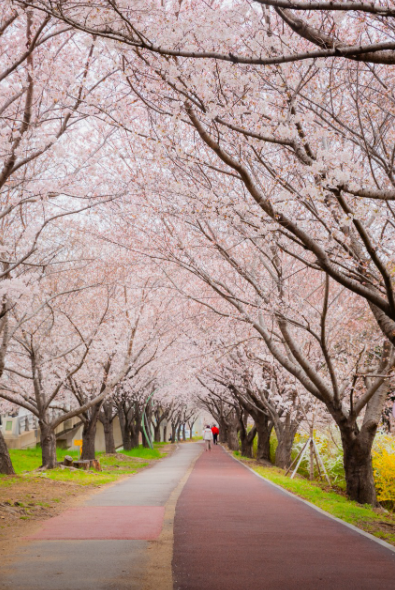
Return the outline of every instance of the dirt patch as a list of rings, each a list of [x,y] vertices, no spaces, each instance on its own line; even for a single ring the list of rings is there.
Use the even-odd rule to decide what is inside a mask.
[[[105,487],[115,485],[133,474],[119,476],[116,481],[101,485],[82,485],[69,482],[56,481],[45,478],[25,478],[21,476],[12,476],[8,478],[2,478],[0,489],[0,563],[5,566],[17,555],[18,547],[25,542],[25,538],[36,532],[40,527],[42,522],[59,514],[69,508],[80,504],[86,500],[89,496],[99,492]],[[7,486],[7,480],[11,483]]]
[[[118,453],[114,453],[116,454],[106,455],[106,457],[113,458],[122,463],[123,462],[132,462],[139,463],[148,462],[149,460],[150,459],[131,456],[126,455]],[[108,466],[106,466],[107,470]]]
[[[395,520],[390,521],[391,516],[389,516],[388,521],[382,520],[376,522],[371,520],[367,522],[365,521],[360,521],[358,524],[359,527],[367,532],[383,538],[389,543],[395,545]],[[381,533],[378,536],[377,533]]]
[[[25,537],[36,531],[39,527],[41,522],[62,512],[67,508],[80,502],[90,494],[97,492],[103,486],[82,486],[77,484],[55,481],[47,479],[35,478],[26,479],[22,476],[13,476],[9,478],[2,478],[0,489],[0,563],[5,564]]]
[[[167,453],[168,455],[166,456],[169,456],[176,450],[177,446],[178,445],[170,443],[165,445],[164,445],[160,448],[160,452],[163,453]]]

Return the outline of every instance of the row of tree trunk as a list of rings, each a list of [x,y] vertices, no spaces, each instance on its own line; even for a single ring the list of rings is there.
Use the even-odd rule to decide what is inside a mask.
[[[237,391],[233,390],[233,401],[210,398],[204,400],[204,405],[218,423],[220,432],[219,437],[220,442],[226,443],[231,450],[239,450],[244,457],[252,458],[255,438],[257,437],[256,454],[256,460],[261,461],[272,462],[277,466],[283,469],[287,469],[291,463],[291,457],[294,440],[302,416],[296,412],[293,416],[273,407],[269,408],[250,392],[250,399],[245,395],[237,396]],[[271,457],[270,441],[273,429],[277,439],[277,445],[274,457]],[[248,424],[252,420],[254,424]]]
[[[87,411],[82,413],[80,417],[83,423],[82,441],[82,452],[81,459],[86,460],[94,460],[96,452],[95,444],[98,421],[102,423],[104,431],[106,454],[116,454],[116,447],[114,437],[114,417],[119,417],[123,449],[128,450],[139,446],[141,439],[144,446],[149,446],[143,432],[141,423],[143,408],[142,404],[136,403],[125,403],[125,400],[119,400],[117,405],[112,398],[93,406]],[[167,442],[167,435],[170,434],[169,441],[174,443],[178,440],[187,440],[186,433],[187,423],[183,419],[186,413],[175,412],[170,417],[170,410],[161,411],[157,406],[153,409],[148,407],[147,416],[147,425],[146,432],[152,437],[155,442]],[[51,468],[56,467],[56,436],[55,431],[50,425],[43,421],[39,421],[40,433],[40,443],[42,450],[42,465]],[[0,430],[0,473],[10,475],[15,474],[4,438]],[[191,439],[193,435],[192,430],[194,421],[190,415],[188,424]],[[164,420],[170,420],[167,424],[163,425]]]
[[[105,440],[105,450],[108,455],[116,452],[113,428],[115,417],[118,416],[124,450],[130,450],[139,446],[141,439],[143,446],[148,447],[149,444],[143,431],[142,424],[143,411],[145,406],[146,432],[152,442],[166,442],[169,433],[169,441],[173,443],[177,440],[186,440],[186,429],[188,424],[190,432],[190,439],[193,435],[192,431],[193,423],[184,421],[185,413],[181,412],[171,412],[171,408],[163,409],[158,406],[151,407],[151,403],[146,406],[136,400],[132,402],[128,399],[120,399],[116,401],[109,399],[99,407],[92,407],[89,412],[82,415],[82,419],[84,424],[82,437],[83,443],[82,459],[93,460],[95,456],[95,440],[98,421],[103,425]],[[166,419],[167,423],[163,424]]]

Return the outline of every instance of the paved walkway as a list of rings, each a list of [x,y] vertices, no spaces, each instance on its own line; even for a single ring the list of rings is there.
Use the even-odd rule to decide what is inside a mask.
[[[183,445],[171,456],[143,472],[95,494],[82,506],[68,510],[61,515],[44,522],[37,534],[23,546],[10,570],[6,571],[0,566],[0,590],[275,590],[393,590],[395,586],[395,553],[322,514],[257,477],[218,447],[202,454],[203,444]],[[171,568],[173,558],[173,580]]]
[[[152,568],[152,554],[160,553],[161,547],[153,547],[166,527],[166,510],[172,495],[188,472],[190,466],[203,449],[201,444],[187,444],[179,447],[172,456],[161,461],[150,468],[94,495],[81,507],[69,509],[64,513],[45,522],[35,538],[23,546],[10,571],[4,572],[0,566],[0,588],[10,590],[136,590],[151,589],[152,585],[146,575]],[[167,564],[171,581],[171,543],[169,553],[164,553],[164,559],[167,563],[162,564],[165,577]],[[169,588],[162,576],[163,588]],[[152,587],[161,590],[157,583]]]
[[[395,590],[395,553],[324,515],[262,480],[227,455],[219,446],[199,457],[177,503],[174,533],[174,553],[173,562],[174,590]]]

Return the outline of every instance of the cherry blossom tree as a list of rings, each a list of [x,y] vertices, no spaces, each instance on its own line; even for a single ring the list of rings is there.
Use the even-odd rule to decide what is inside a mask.
[[[99,90],[102,79],[96,73],[90,78],[94,57],[94,43],[91,38],[78,39],[71,28],[39,13],[17,7],[15,3],[6,1],[2,5],[0,20],[0,52],[2,56],[0,118],[0,191],[2,205],[0,209],[0,285],[1,296],[0,329],[0,374],[4,372],[5,361],[11,339],[18,329],[18,321],[10,320],[9,314],[17,306],[24,291],[34,288],[40,273],[64,263],[65,248],[61,246],[61,233],[71,229],[70,225],[61,225],[72,215],[86,214],[96,206],[100,206],[116,197],[115,193],[100,194],[83,182],[83,175],[93,164],[100,150],[100,128],[91,137],[95,144],[85,141],[83,146],[77,142],[77,129],[87,129],[88,110],[86,104],[87,98]],[[22,308],[18,317],[27,318]]]
[[[14,229],[4,248],[0,359],[6,384],[10,381],[9,347],[23,328],[15,328],[22,313],[14,306],[9,279],[22,293],[27,283],[38,284],[33,273],[52,257],[54,238],[60,234],[56,215],[80,211],[79,239],[88,241],[93,236],[134,261],[145,259],[160,279],[149,287],[157,294],[172,293],[167,300],[176,319],[181,299],[200,309],[205,318],[217,316],[225,326],[239,324],[254,332],[264,350],[258,374],[233,367],[231,380],[225,365],[216,385],[201,378],[208,395],[197,394],[237,445],[237,426],[248,448],[247,416],[254,418],[252,399],[275,426],[280,441],[289,432],[282,461],[287,462],[300,396],[306,392],[324,405],[341,430],[349,497],[362,502],[375,503],[370,451],[391,384],[395,338],[394,257],[394,78],[393,7],[387,0],[352,2],[269,0],[200,3],[140,1],[137,6],[121,0],[98,0],[94,6],[78,0],[23,0],[6,4],[2,19],[3,45],[6,49],[4,124],[0,148],[4,154],[5,193],[4,230]],[[137,430],[153,381],[164,379],[161,365],[143,383],[129,379],[115,393],[121,421],[131,419],[124,433]],[[175,397],[169,417],[174,439],[190,405]],[[211,332],[184,319],[195,339],[210,340]],[[111,201],[99,209],[96,225],[84,210],[93,201]],[[157,428],[161,413],[152,401],[146,410]],[[66,64],[63,58],[72,38],[74,60]],[[75,359],[86,346],[75,332]],[[65,171],[56,183],[49,181],[55,166]],[[73,141],[78,147],[76,156],[66,152]],[[82,376],[89,352],[75,375]],[[125,260],[117,259],[114,266],[127,268]],[[105,367],[112,353],[109,349],[101,365]],[[45,311],[27,321],[34,325]],[[205,375],[194,366],[191,375]],[[80,155],[87,150],[92,164]],[[109,403],[108,417],[115,411]]]
[[[97,422],[100,418],[107,427],[106,450],[110,446],[111,452],[115,452],[113,441],[111,425],[114,418],[114,404],[118,407],[124,446],[126,450],[139,444],[140,427],[142,415],[142,405],[145,401],[145,395],[141,396],[141,391],[147,391],[155,382],[154,373],[151,366],[158,352],[160,335],[158,330],[153,329],[152,320],[149,313],[149,305],[144,289],[139,295],[134,291],[132,306],[127,299],[122,301],[126,289],[122,289],[123,293],[117,307],[111,328],[104,331],[101,337],[100,350],[103,356],[100,360],[94,356],[95,368],[86,363],[83,370],[79,374],[77,379],[70,379],[70,387],[80,406],[84,406],[89,398],[98,398],[98,402],[81,415],[84,426],[83,431],[83,444],[82,459],[95,459],[95,439]],[[119,383],[110,379],[114,371],[113,367],[116,362],[117,349],[122,342],[122,335],[126,330],[130,335],[128,350],[127,367]],[[104,391],[109,380],[113,383],[112,399],[103,399],[100,394]],[[99,418],[105,404],[104,410],[108,414]],[[118,324],[115,330],[114,322]],[[138,392],[136,397],[136,387]]]
[[[236,64],[271,65],[315,59],[336,57],[376,64],[395,64],[395,46],[392,40],[392,19],[395,14],[392,4],[388,0],[383,2],[353,1],[337,3],[328,1],[261,0],[224,2],[220,1],[203,4],[192,2],[167,1],[159,3],[139,2],[138,8],[125,2],[110,0],[100,0],[92,7],[81,0],[32,0],[21,2],[22,6],[32,6],[61,19],[70,26],[121,43],[136,50],[151,52],[160,56],[191,58],[195,60],[210,59]],[[280,35],[285,26],[297,38],[298,44],[290,50]],[[242,29],[252,30],[258,23],[263,34],[251,41]],[[235,29],[235,24],[242,25]]]
[[[104,400],[126,373],[129,367],[132,334],[126,327],[118,361],[112,374],[108,376],[104,387],[77,406],[67,392],[67,388],[87,361],[100,347],[96,343],[109,310],[109,303],[104,286],[104,298],[98,296],[100,287],[82,283],[80,274],[74,277],[75,284],[73,289],[71,281],[73,276],[70,271],[63,274],[56,274],[43,281],[33,297],[30,308],[21,317],[16,309],[11,312],[16,324],[14,328],[1,383],[0,397],[14,404],[25,408],[33,413],[38,419],[40,431],[43,460],[43,467],[52,468],[56,465],[56,442],[55,429],[65,420],[87,411],[93,406]],[[94,341],[97,349],[92,348]]]
[[[394,363],[393,352],[389,343],[379,341],[372,325],[370,334],[371,344],[367,347],[366,332],[363,325],[355,343],[351,339],[347,344],[351,372],[344,374],[342,350],[342,331],[348,323],[355,339],[355,317],[367,312],[338,288],[331,287],[328,279],[324,284],[308,269],[272,247],[266,248],[258,238],[252,239],[252,249],[248,246],[244,232],[238,237],[233,233],[227,236],[211,226],[189,220],[188,225],[196,228],[193,251],[183,240],[175,225],[166,224],[173,238],[173,252],[166,239],[166,254],[162,252],[163,257],[197,276],[232,308],[239,312],[239,321],[250,323],[262,338],[267,348],[279,364],[298,380],[301,386],[325,405],[335,420],[342,434],[345,467],[349,496],[360,501],[375,503],[373,476],[371,464],[371,447],[389,387],[389,377]],[[202,290],[198,300],[214,309],[215,305],[208,292]],[[217,314],[231,316],[233,312],[221,305],[217,309]],[[203,243],[197,239],[200,233],[210,245],[205,251]],[[306,276],[308,285],[314,285],[311,296],[305,292]],[[344,305],[350,310],[350,300],[356,306],[353,314],[349,316]],[[308,315],[303,311],[307,304],[310,310]],[[225,267],[220,263],[221,259],[227,262]],[[362,424],[356,420],[363,416]],[[343,306],[338,303],[344,298]],[[197,300],[195,293],[190,296]]]
[[[14,470],[4,438],[0,431],[0,473],[7,475],[14,475]]]
[[[258,435],[258,459],[270,460],[270,436],[273,426],[275,430],[278,444],[274,461],[276,466],[287,469],[291,461],[291,453],[295,435],[308,408],[309,401],[299,384],[299,392],[297,381],[284,371],[281,366],[268,356],[264,357],[249,347],[239,347],[235,352],[230,354],[229,363],[222,372],[224,377],[214,376],[214,379],[226,387],[241,406],[254,420],[254,428]],[[251,447],[253,435],[248,436],[244,431],[242,419],[240,420],[242,452],[244,443],[247,451],[247,456],[252,456]]]
[[[376,97],[391,85],[392,70],[373,70],[363,64],[350,72],[347,61],[335,66],[331,61],[321,67],[314,63],[261,68],[259,62],[241,70],[226,63],[193,59],[173,61],[160,58],[160,52],[147,45],[143,56],[124,49],[122,67],[131,91],[148,109],[147,121],[158,123],[150,138],[157,144],[157,155],[163,157],[164,151],[173,161],[175,153],[185,152],[183,164],[194,168],[195,181],[210,183],[219,194],[218,173],[231,179],[234,192],[246,191],[266,218],[278,226],[286,247],[295,255],[294,244],[303,245],[305,263],[326,273],[334,280],[367,300],[379,326],[389,340],[393,341],[393,291],[387,244],[392,241],[393,215],[390,202],[393,198],[390,146],[391,140],[387,125],[372,122],[386,120],[392,111],[392,99],[386,92],[379,118]],[[172,11],[171,5],[166,5],[166,17],[179,24],[180,40],[185,38],[185,26],[179,9]],[[88,16],[79,2],[57,6],[60,15],[64,7],[68,14]],[[253,9],[246,34],[255,39],[256,27],[262,29],[262,21]],[[241,12],[236,3],[235,9],[224,15],[223,27],[227,32]],[[147,27],[154,31],[160,11],[150,13],[147,5]],[[122,30],[131,14],[116,6],[126,19],[118,32],[118,40],[136,28]],[[288,45],[300,42],[293,33],[284,33],[283,40]],[[208,38],[194,32],[194,38],[187,40],[198,45]],[[375,199],[376,219],[372,224],[371,205],[366,199]],[[196,134],[190,133],[192,125],[202,142],[196,154]],[[92,20],[100,33],[100,13]],[[173,53],[181,56],[183,50],[176,48]],[[102,35],[112,37],[108,27]],[[222,212],[225,199],[218,199]],[[173,138],[177,138],[178,146],[175,151]],[[167,92],[158,92],[158,88],[167,88]],[[240,83],[244,92],[239,94]]]

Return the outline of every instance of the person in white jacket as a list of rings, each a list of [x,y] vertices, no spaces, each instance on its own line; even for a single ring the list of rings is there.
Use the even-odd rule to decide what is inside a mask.
[[[213,440],[213,434],[211,428],[208,426],[206,426],[203,432],[203,439],[205,442],[206,447],[206,451],[210,450],[211,452],[211,443]]]

